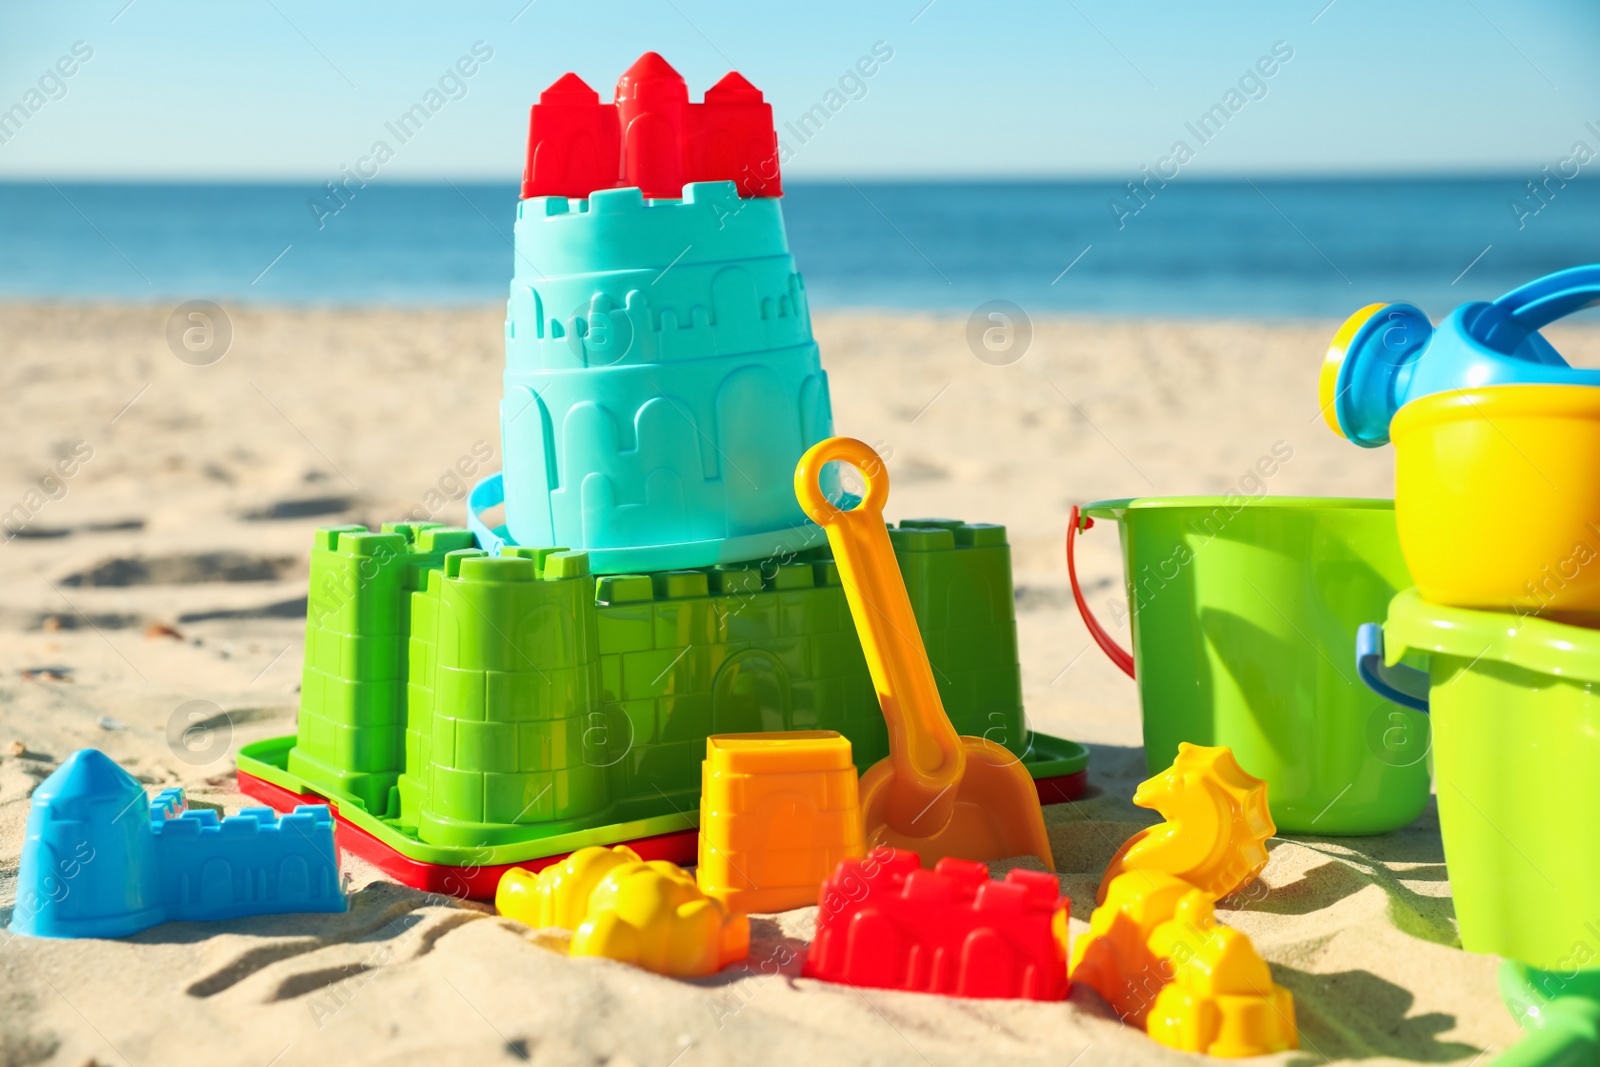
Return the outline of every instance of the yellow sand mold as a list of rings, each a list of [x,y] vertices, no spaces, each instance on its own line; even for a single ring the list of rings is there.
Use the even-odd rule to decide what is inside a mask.
[[[686,871],[666,861],[646,862],[625,845],[610,849],[587,847],[536,874],[516,868],[504,874],[495,893],[498,912],[536,927],[559,927],[575,931],[569,952],[575,956],[605,956],[665,975],[684,977],[709,975],[749,955],[749,924],[744,915],[730,915],[724,905],[702,893]]]
[[[1242,771],[1228,747],[1208,747],[1182,743],[1173,766],[1140,784],[1132,799],[1136,805],[1157,810],[1167,822],[1141,831],[1128,840],[1108,864],[1095,902],[1104,904],[1108,885],[1127,869],[1157,871],[1176,876],[1218,900],[1244,887],[1259,874],[1269,860],[1265,842],[1277,831],[1267,805],[1267,783]]]

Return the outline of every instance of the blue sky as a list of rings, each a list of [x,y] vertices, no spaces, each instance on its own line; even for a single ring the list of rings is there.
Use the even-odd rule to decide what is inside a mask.
[[[110,0],[106,3],[6,3],[0,7],[0,110],[35,105],[0,145],[0,178],[325,179],[368,152],[390,121],[423,97],[475,45],[493,52],[383,171],[392,178],[511,179],[520,172],[527,108],[542,87],[572,69],[608,96],[618,74],[643,50],[659,50],[687,77],[694,96],[735,67],[766,92],[781,125],[819,103],[875,44],[894,53],[787,163],[789,177],[1129,176],[1167,156],[1180,138],[1197,150],[1185,171],[1198,176],[1534,170],[1559,161],[1600,117],[1600,6],[1573,0],[1286,0],[1199,5],[1165,0],[978,3],[974,0],[775,3],[663,0],[628,3],[545,0],[450,4]],[[1293,56],[1256,82],[1224,130],[1202,146],[1185,127],[1225,97],[1276,44]],[[65,56],[71,77],[50,73]]]

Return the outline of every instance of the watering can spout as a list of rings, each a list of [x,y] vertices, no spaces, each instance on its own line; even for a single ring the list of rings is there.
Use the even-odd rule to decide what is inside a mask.
[[[1600,302],[1600,264],[1560,271],[1526,284],[1490,303],[1476,302],[1459,305],[1435,329],[1421,309],[1409,304],[1371,303],[1348,318],[1331,339],[1319,376],[1319,399],[1325,420],[1335,432],[1365,448],[1388,444],[1390,423],[1403,404],[1437,392],[1504,384],[1600,385],[1600,371],[1571,367],[1537,331],[1556,320]]]
[[[1319,378],[1319,402],[1325,420],[1335,432],[1364,447],[1377,447],[1388,442],[1388,426],[1411,379],[1415,361],[1422,357],[1435,330],[1423,311],[1409,304],[1373,303],[1357,311],[1344,322],[1329,343]]]

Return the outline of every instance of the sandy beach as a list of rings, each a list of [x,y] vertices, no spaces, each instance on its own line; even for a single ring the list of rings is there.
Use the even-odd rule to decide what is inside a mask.
[[[420,517],[461,524],[468,482],[497,468],[503,310],[229,310],[233,339],[225,357],[201,367],[176,359],[167,342],[168,306],[0,305],[0,509],[9,532],[0,553],[0,920],[8,920],[30,791],[76,748],[100,747],[153,789],[182,784],[194,806],[239,807],[231,749],[295,729],[310,532],[316,525]],[[673,981],[604,960],[567,960],[513,921],[394,885],[350,858],[350,913],[160,926],[122,941],[0,939],[0,1064],[85,1064],[608,1063],[640,1065],[1010,1061],[1089,1066],[1185,1060],[1119,1023],[1091,989],[1076,987],[1068,1004],[962,1000],[838,987],[797,977],[816,909],[754,919],[751,960],[709,980]],[[1102,867],[1124,838],[1156,817],[1128,800],[1144,770],[1136,690],[1093,646],[1072,604],[1061,546],[1069,505],[1112,496],[1245,492],[1261,455],[1291,453],[1264,486],[1270,494],[1389,495],[1392,455],[1338,440],[1319,418],[1316,367],[1336,323],[1036,321],[1028,351],[1004,367],[974,357],[963,316],[817,315],[814,329],[831,379],[836,431],[873,442],[890,461],[892,518],[944,516],[1006,525],[1014,558],[1025,699],[1033,728],[1091,745],[1090,796],[1046,813],[1075,934],[1085,929]],[[1409,828],[1373,839],[1276,838],[1258,899],[1218,915],[1250,935],[1296,1001],[1302,1049],[1279,1062],[1471,1062],[1519,1036],[1495,989],[1496,959],[1460,952],[1433,807]],[[1109,618],[1122,591],[1115,531],[1103,526],[1084,536],[1081,566],[1096,608]],[[1574,364],[1600,365],[1600,329],[1548,331]],[[212,725],[210,749],[194,753],[168,741],[196,720]]]

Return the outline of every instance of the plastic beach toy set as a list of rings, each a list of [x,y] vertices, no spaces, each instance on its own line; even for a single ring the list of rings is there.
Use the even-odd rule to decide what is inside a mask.
[[[1600,1057],[1594,919],[1600,912],[1600,845],[1590,816],[1600,799],[1600,565],[1600,372],[1570,367],[1538,330],[1600,300],[1600,266],[1585,266],[1540,278],[1490,303],[1464,304],[1433,330],[1417,308],[1373,305],[1352,316],[1333,341],[1321,381],[1330,425],[1360,446],[1394,445],[1397,535],[1414,583],[1357,631],[1358,668],[1364,682],[1400,707],[1429,713],[1440,822],[1462,947],[1507,958],[1501,981],[1508,1005],[1533,1035],[1504,1058],[1503,1063],[1591,1062]]]
[[[297,735],[244,747],[239,762],[242,789],[277,807],[329,802],[345,845],[406,884],[491,899],[506,869],[537,869],[581,847],[626,844],[645,858],[694,863],[708,737],[828,729],[847,740],[852,767],[863,772],[891,752],[892,730],[881,711],[870,657],[852,621],[850,565],[806,513],[794,479],[804,453],[832,435],[829,383],[812,336],[804,284],[788,251],[770,106],[735,72],[690,103],[685,82],[659,55],[646,54],[620,78],[613,104],[567,74],[533,105],[507,318],[502,429],[506,467],[471,492],[471,530],[407,523],[318,529],[311,554],[306,662]],[[1087,750],[1028,730],[1022,708],[1009,550],[1004,527],[945,519],[907,520],[888,530],[878,521],[878,559],[904,582],[907,609],[896,626],[918,632],[938,698],[956,733],[989,739],[1047,800],[1077,795],[1084,786]],[[807,496],[838,497],[836,467],[825,467]]]
[[[1323,402],[1333,427],[1364,447],[1395,443],[1397,500],[1164,498],[1105,501],[1072,510],[1066,556],[1077,603],[1095,640],[1139,685],[1150,777],[1132,798],[1165,820],[1127,841],[1105,871],[1088,932],[1072,940],[1042,806],[1081,795],[1089,756],[1081,745],[1029,731],[1023,716],[1009,550],[1004,527],[946,519],[885,521],[890,475],[868,445],[833,435],[828,384],[783,226],[776,136],[761,92],[733,72],[692,103],[682,77],[652,52],[623,74],[611,103],[568,73],[532,106],[507,320],[501,427],[506,469],[474,487],[467,529],[415,522],[321,528],[313,534],[301,709],[295,735],[245,745],[238,755],[240,789],[270,805],[227,818],[186,810],[180,790],[154,798],[100,752],[80,751],[34,793],[12,929],[41,936],[122,936],[164,920],[344,909],[337,849],[363,857],[405,885],[489,900],[505,915],[564,933],[570,954],[604,956],[673,976],[709,975],[749,954],[749,913],[819,907],[803,973],[829,982],[975,997],[1066,998],[1073,980],[1095,988],[1124,1020],[1173,1048],[1239,1057],[1296,1047],[1294,1003],[1245,936],[1215,920],[1214,905],[1260,875],[1274,833],[1378,834],[1412,822],[1430,796],[1430,753],[1464,948],[1509,956],[1508,987],[1549,1049],[1571,1047],[1600,1016],[1565,970],[1600,902],[1600,848],[1548,817],[1600,800],[1600,630],[1600,374],[1570,369],[1536,331],[1600,295],[1600,267],[1569,271],[1453,313],[1436,331],[1416,308],[1372,305],[1342,327],[1323,367]],[[1097,517],[1119,523],[1132,613],[1131,653],[1098,626],[1078,586],[1074,546]],[[1021,855],[1044,866],[991,879],[986,863]],[[860,496],[842,491],[841,463],[862,475]]]
[[[1600,913],[1600,847],[1589,817],[1600,797],[1600,395],[1600,372],[1571,368],[1538,330],[1600,300],[1600,265],[1545,276],[1494,301],[1457,307],[1436,329],[1415,306],[1371,304],[1337,331],[1321,369],[1320,400],[1328,425],[1360,447],[1394,446],[1396,500],[1178,498],[1098,501],[1074,516],[1066,545],[1078,607],[1097,642],[1140,686],[1148,764],[1159,768],[1183,741],[1229,746],[1243,768],[1271,784],[1271,814],[1284,832],[1369,834],[1399,828],[1421,812],[1432,776],[1462,947],[1507,958],[1501,980],[1508,1004],[1534,1035],[1498,1063],[1593,1062],[1600,1054],[1594,921]],[[1096,517],[1119,522],[1132,614],[1133,652],[1127,653],[1098,625],[1076,582],[1074,540]]]

